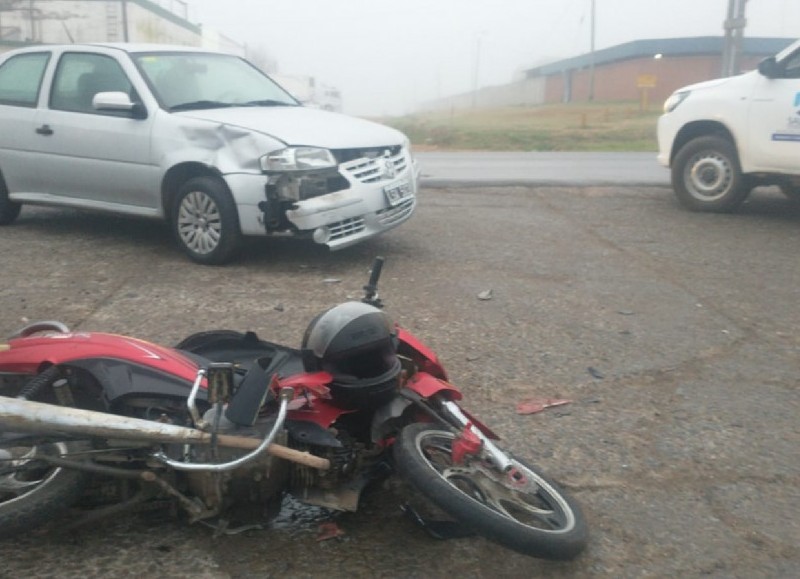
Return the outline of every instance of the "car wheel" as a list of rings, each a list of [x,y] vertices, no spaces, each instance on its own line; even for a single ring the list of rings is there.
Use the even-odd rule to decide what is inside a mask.
[[[6,225],[11,223],[19,216],[21,209],[21,204],[14,202],[9,199],[8,191],[2,178],[0,176],[0,225]]]
[[[693,211],[726,212],[736,210],[752,190],[741,171],[735,147],[729,140],[716,136],[706,136],[693,139],[682,147],[676,156],[672,168],[672,180],[673,188],[678,199],[683,206]]]
[[[239,251],[242,241],[236,207],[225,183],[216,177],[197,177],[189,180],[179,189],[172,212],[172,229],[178,244],[189,257],[196,262],[208,265],[219,265],[229,262]]]

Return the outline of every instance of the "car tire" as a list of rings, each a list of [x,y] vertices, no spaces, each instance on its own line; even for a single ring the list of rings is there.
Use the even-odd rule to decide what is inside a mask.
[[[791,182],[785,182],[780,185],[781,192],[788,198],[796,204],[800,204],[800,184],[796,184]]]
[[[0,178],[0,225],[7,225],[12,223],[18,216],[21,210],[21,204],[10,200],[7,188],[1,176]]]
[[[225,183],[220,178],[205,176],[190,179],[181,186],[175,199],[171,216],[171,222],[173,234],[181,249],[195,262],[206,265],[220,265],[230,262],[241,249],[242,239],[236,206]]]
[[[743,176],[735,147],[729,140],[718,136],[704,136],[692,140],[683,146],[677,154],[672,165],[672,185],[677,198],[683,206],[693,211],[716,212],[728,212],[736,210],[750,193],[751,188],[747,179]]]

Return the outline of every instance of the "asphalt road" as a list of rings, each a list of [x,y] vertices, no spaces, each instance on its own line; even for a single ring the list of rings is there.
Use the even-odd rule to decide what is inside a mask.
[[[454,186],[523,185],[527,186],[558,185],[584,186],[589,185],[622,185],[667,186],[669,182],[669,171],[657,163],[655,153],[640,153],[524,152],[449,152],[421,152],[416,154],[421,165],[423,183],[428,186]]]
[[[588,551],[570,564],[543,562],[512,553],[478,538],[435,541],[403,518],[398,505],[414,496],[395,480],[366,497],[361,512],[336,519],[345,537],[317,542],[318,512],[290,509],[273,529],[216,538],[202,525],[186,526],[159,512],[126,516],[67,535],[36,534],[0,543],[0,577],[331,577],[649,577],[786,578],[800,575],[800,336],[799,209],[772,191],[759,192],[735,215],[692,214],[679,208],[667,187],[616,186],[424,188],[415,218],[386,236],[338,253],[284,241],[254,241],[239,264],[221,269],[191,265],[171,244],[167,230],[160,224],[73,212],[25,208],[18,223],[0,229],[0,335],[7,335],[31,319],[61,319],[74,329],[118,332],[170,345],[192,332],[216,328],[252,329],[269,339],[298,345],[306,324],[317,311],[359,294],[374,255],[387,257],[381,293],[391,314],[435,349],[465,394],[466,406],[502,435],[508,445],[560,481],[582,502],[592,534]],[[540,396],[570,399],[572,403],[527,416],[515,413],[518,402]],[[492,300],[477,298],[491,288]]]

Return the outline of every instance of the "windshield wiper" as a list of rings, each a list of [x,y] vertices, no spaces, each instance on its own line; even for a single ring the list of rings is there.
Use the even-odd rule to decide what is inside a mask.
[[[300,106],[293,103],[289,103],[284,101],[280,101],[271,99],[265,99],[263,100],[255,100],[235,105],[236,106],[249,106],[253,107],[262,106]]]
[[[198,101],[188,102],[175,105],[169,108],[170,111],[195,110],[201,109],[224,108],[234,106],[230,103],[207,100],[200,100]]]

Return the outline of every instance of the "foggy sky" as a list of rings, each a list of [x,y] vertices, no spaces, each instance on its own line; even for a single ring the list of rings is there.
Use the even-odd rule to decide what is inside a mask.
[[[418,102],[468,91],[476,84],[483,86],[508,83],[517,71],[549,61],[590,51],[590,0],[188,0],[190,20],[209,26],[238,42],[259,49],[277,61],[280,73],[315,76],[319,81],[336,86],[342,91],[345,113],[365,115],[403,114],[412,111]],[[595,49],[600,49],[636,39],[722,35],[729,0],[596,0]],[[800,37],[800,0],[748,0],[746,36]]]

